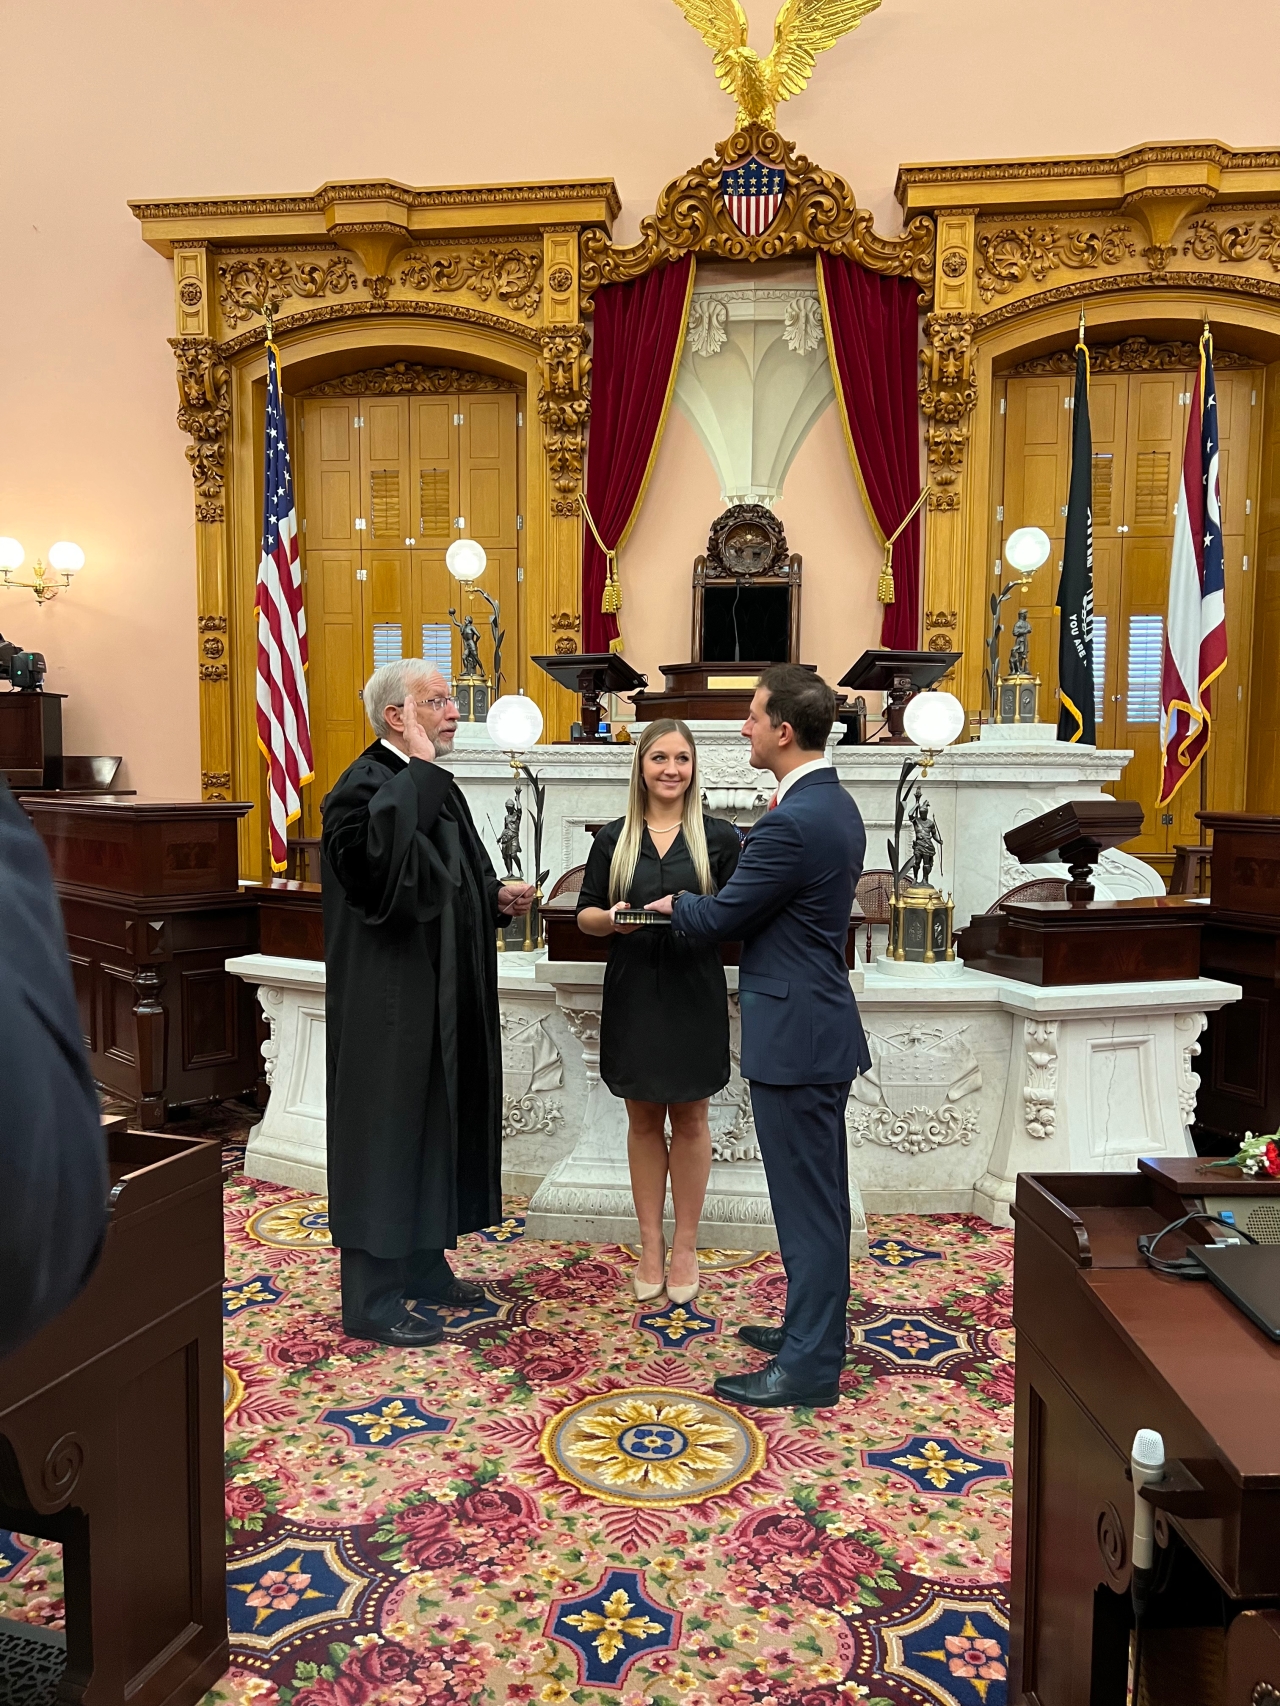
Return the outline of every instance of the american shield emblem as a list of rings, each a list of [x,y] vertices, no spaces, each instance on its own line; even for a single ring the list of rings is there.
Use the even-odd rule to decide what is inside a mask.
[[[743,235],[751,238],[763,235],[777,216],[786,188],[785,170],[772,166],[755,155],[721,174],[720,188],[725,207],[731,221]]]

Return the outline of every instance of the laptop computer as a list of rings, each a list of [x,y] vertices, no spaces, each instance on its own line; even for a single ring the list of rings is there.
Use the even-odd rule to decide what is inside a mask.
[[[1280,1342],[1280,1245],[1223,1245],[1213,1246],[1189,1246],[1187,1253],[1195,1257],[1214,1284],[1273,1341]]]

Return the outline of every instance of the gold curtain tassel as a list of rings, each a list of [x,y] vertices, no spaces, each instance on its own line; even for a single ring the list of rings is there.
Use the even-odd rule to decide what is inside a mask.
[[[889,605],[895,602],[895,588],[892,567],[892,544],[887,544],[877,586],[877,600],[882,605]]]

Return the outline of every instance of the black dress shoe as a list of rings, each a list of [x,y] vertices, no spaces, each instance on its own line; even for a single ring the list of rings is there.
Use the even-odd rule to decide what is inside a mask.
[[[438,1320],[430,1320],[407,1311],[394,1325],[366,1324],[350,1329],[344,1328],[349,1337],[372,1341],[394,1348],[425,1348],[439,1343],[444,1338],[444,1329]]]
[[[481,1286],[453,1277],[442,1289],[417,1296],[413,1302],[433,1306],[473,1307],[485,1300],[485,1292]]]
[[[822,1388],[803,1386],[781,1369],[775,1359],[758,1371],[723,1377],[714,1381],[713,1389],[716,1395],[733,1403],[765,1408],[784,1407],[828,1408],[839,1403],[839,1385]]]
[[[737,1330],[737,1337],[753,1347],[767,1353],[771,1356],[776,1356],[782,1346],[784,1335],[784,1328],[756,1325],[744,1325]]]

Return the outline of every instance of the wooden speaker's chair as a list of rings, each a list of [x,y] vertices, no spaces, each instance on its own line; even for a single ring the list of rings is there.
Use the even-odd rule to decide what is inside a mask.
[[[321,838],[297,838],[287,842],[285,878],[291,880],[320,883],[320,856]]]
[[[693,626],[690,661],[694,663],[775,663],[800,661],[800,599],[802,558],[789,552],[782,522],[768,507],[759,504],[737,504],[724,511],[711,526],[706,554],[695,559],[693,581]]]
[[[855,894],[856,903],[864,915],[866,926],[866,946],[864,956],[865,961],[869,966],[872,960],[873,926],[878,925],[888,926],[890,919],[890,900],[893,893],[893,872],[887,869],[865,869],[857,884]]]
[[[987,910],[989,914],[1000,911],[1010,902],[1032,903],[1062,901],[1065,897],[1067,884],[1066,879],[1047,878],[1031,880],[1016,886],[997,899]]]
[[[561,896],[580,893],[586,866],[582,864],[565,871],[554,883],[547,898],[549,902]]]

